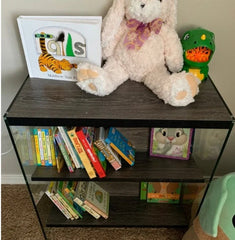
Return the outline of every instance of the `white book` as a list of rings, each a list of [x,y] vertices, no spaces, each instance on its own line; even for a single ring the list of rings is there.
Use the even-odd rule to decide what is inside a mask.
[[[73,147],[71,142],[64,127],[60,126],[58,126],[58,129],[64,141],[66,146],[73,161],[73,164],[74,162],[76,168],[80,168],[82,167],[78,159],[80,157],[78,156],[77,156],[76,152],[74,151],[76,151]]]
[[[81,207],[84,209],[91,215],[95,218],[98,219],[100,218],[100,215],[87,205],[80,199],[77,197],[74,199],[74,203],[75,202]]]
[[[57,207],[63,214],[67,219],[72,219],[72,216],[60,202],[56,197],[56,196],[48,191],[45,192],[46,194]]]
[[[31,78],[40,78],[60,80],[71,81],[76,81],[76,66],[81,62],[90,62],[101,67],[102,50],[101,49],[101,32],[102,16],[19,16],[17,19],[19,29],[26,60],[29,74]]]

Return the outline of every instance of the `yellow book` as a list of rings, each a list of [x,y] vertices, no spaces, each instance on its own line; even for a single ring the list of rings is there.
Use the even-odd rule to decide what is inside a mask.
[[[41,165],[44,166],[45,166],[45,161],[43,149],[43,145],[42,140],[43,142],[42,137],[42,133],[41,129],[37,129],[38,140],[39,144],[39,150],[41,161]]]
[[[36,153],[37,165],[39,166],[43,165],[41,163],[41,161],[39,146],[39,142],[38,138],[37,129],[35,128],[33,129],[33,133],[35,144],[35,149]]]
[[[42,140],[43,152],[45,162],[45,166],[49,166],[48,149],[47,151],[46,137],[45,130],[43,129],[41,129]]]
[[[72,129],[67,132],[69,137],[71,140],[79,156],[86,171],[88,175],[91,179],[96,177],[96,174],[94,169],[84,149],[80,141],[77,136],[76,132],[76,128]]]
[[[132,162],[128,157],[125,156],[127,155],[123,154],[123,151],[122,153],[118,147],[117,147],[112,143],[110,143],[110,145],[118,154],[132,166],[133,166],[134,162],[133,164],[133,160]]]
[[[56,158],[54,145],[53,138],[52,130],[50,129],[49,128],[49,133],[50,147],[51,151],[52,165],[55,166],[56,166]]]

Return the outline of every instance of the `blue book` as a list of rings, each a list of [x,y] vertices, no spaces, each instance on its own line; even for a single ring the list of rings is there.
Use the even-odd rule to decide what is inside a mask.
[[[132,166],[134,165],[135,161],[135,149],[131,142],[125,137],[122,135],[120,131],[113,127],[112,126],[109,130],[109,132],[107,138],[106,137],[105,142],[111,146],[118,154]]]

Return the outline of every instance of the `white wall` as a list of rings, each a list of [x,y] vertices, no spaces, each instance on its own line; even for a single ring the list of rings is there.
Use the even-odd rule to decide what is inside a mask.
[[[104,16],[111,4],[112,0],[52,0],[42,0],[38,1],[32,0],[2,0],[2,89],[2,115],[6,110],[27,74],[27,69],[16,22],[17,15],[102,15]],[[231,110],[235,116],[235,103],[233,94],[235,84],[234,80],[235,72],[234,62],[235,50],[234,46],[235,32],[234,22],[235,4],[235,0],[228,0],[224,1],[218,0],[179,0],[178,9],[178,25],[177,29],[180,35],[185,31],[198,26],[206,28],[214,32],[216,37],[216,52],[210,64],[210,74],[220,92]],[[222,159],[221,166],[224,170],[235,171],[235,129],[233,131]],[[12,150],[9,154],[2,156],[2,177],[13,177],[20,173],[15,154]],[[7,151],[11,146],[4,122],[2,120],[2,152]]]

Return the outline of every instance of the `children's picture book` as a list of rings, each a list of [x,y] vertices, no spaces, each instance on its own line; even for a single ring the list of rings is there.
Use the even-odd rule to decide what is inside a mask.
[[[120,169],[122,165],[121,164],[120,155],[119,155],[113,150],[111,148],[109,145],[110,144],[105,143],[105,129],[102,127],[101,126],[98,130],[98,131],[95,142],[94,143],[95,145],[101,152],[105,157],[107,160],[115,170],[119,170]]]
[[[108,192],[104,189],[94,182],[90,182],[92,181],[83,183],[85,185],[86,193],[84,203],[90,207],[99,214],[106,219],[109,217],[109,205],[110,197]]]
[[[99,219],[101,215],[99,214],[94,210],[86,204],[84,203],[86,196],[87,189],[88,185],[88,182],[78,182],[78,183],[75,190],[74,197],[73,201],[76,203],[92,216],[97,219]]]
[[[55,182],[50,182],[45,193],[51,200],[55,205],[67,219],[75,220],[74,219],[74,218],[68,210],[57,197],[56,194],[56,190],[57,186],[56,188],[57,183]]]
[[[148,183],[147,202],[152,203],[179,203],[180,199],[181,187],[181,183],[167,182],[150,182]]]
[[[96,172],[100,179],[106,177],[106,174],[104,169],[98,157],[93,149],[93,148],[90,144],[88,138],[87,140],[86,136],[83,131],[83,130],[82,126],[81,128],[77,128],[76,132],[77,136],[81,143],[86,153],[89,158],[90,161]]]
[[[68,135],[72,142],[78,154],[85,169],[88,175],[91,179],[96,177],[96,174],[94,169],[90,161],[88,156],[87,156],[86,152],[83,147],[76,133],[76,127],[73,128],[67,131]]]
[[[134,165],[135,161],[135,149],[133,145],[120,131],[113,127],[112,126],[109,130],[109,132],[107,138],[106,137],[105,142],[111,146],[124,160],[132,166]]]
[[[74,172],[75,167],[68,152],[62,137],[59,131],[55,134],[55,138],[56,140],[62,155],[69,171],[70,172]]]
[[[81,160],[70,139],[67,133],[67,129],[66,128],[62,126],[58,126],[58,129],[64,141],[66,147],[76,168],[84,168],[82,164]]]
[[[182,203],[193,203],[198,197],[200,198],[202,197],[204,192],[206,188],[206,183],[183,183],[182,186],[182,192],[181,190],[182,198]]]
[[[140,185],[140,200],[147,200],[148,186],[148,182],[141,182]]]
[[[101,65],[101,46],[100,37],[102,20],[102,16],[19,16],[17,20],[20,34],[30,77],[35,78],[41,78],[71,81],[76,81],[76,71],[77,65],[81,62],[88,61],[99,66]]]
[[[150,150],[150,155],[152,156],[170,158],[185,160],[188,160],[190,156],[191,150],[192,141],[193,129],[187,128],[153,128],[151,129]]]

